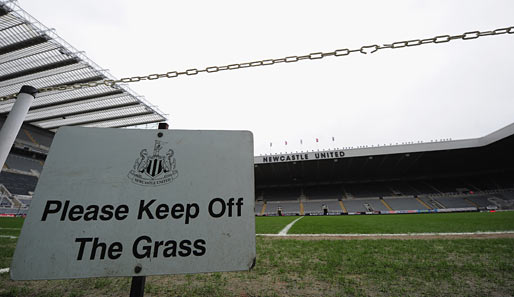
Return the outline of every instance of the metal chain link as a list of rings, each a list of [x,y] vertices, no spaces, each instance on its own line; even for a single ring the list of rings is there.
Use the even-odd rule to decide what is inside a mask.
[[[291,63],[306,60],[316,60],[331,56],[336,57],[347,56],[352,53],[371,54],[384,49],[395,49],[430,44],[435,44],[444,43],[455,40],[470,40],[485,36],[489,36],[507,34],[514,34],[514,26],[510,27],[500,28],[489,31],[472,31],[457,35],[441,35],[430,38],[399,41],[388,44],[379,45],[375,44],[362,46],[356,49],[339,49],[329,52],[316,52],[305,55],[297,56],[290,56],[282,58],[260,60],[252,62],[239,63],[220,66],[212,66],[201,69],[194,68],[183,71],[174,71],[158,74],[152,74],[144,76],[136,76],[123,78],[115,80],[109,79],[93,82],[54,86],[38,89],[39,93],[96,87],[103,85],[110,87],[114,87],[117,83],[128,83],[165,78],[175,78],[179,76],[189,76],[196,75],[200,73],[213,73],[221,71],[271,65],[282,63]],[[16,98],[17,94],[0,97],[0,102],[2,101]]]

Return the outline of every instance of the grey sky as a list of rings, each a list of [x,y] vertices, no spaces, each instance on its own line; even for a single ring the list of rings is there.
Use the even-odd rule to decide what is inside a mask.
[[[169,115],[171,127],[177,129],[212,129],[249,130],[254,133],[255,154],[319,149],[447,138],[457,139],[481,136],[511,123],[514,118],[514,86],[512,82],[514,65],[514,33],[498,36],[394,50],[384,50],[371,55],[354,54],[344,57],[294,63],[132,84],[132,88]],[[19,5],[79,50],[84,50],[91,59],[117,77],[123,77],[243,62],[374,44],[514,26],[514,1],[268,1],[104,1],[20,0]]]

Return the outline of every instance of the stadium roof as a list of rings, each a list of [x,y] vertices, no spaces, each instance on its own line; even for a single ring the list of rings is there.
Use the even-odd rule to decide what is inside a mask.
[[[114,79],[106,70],[102,69],[88,58],[26,12],[13,1],[0,1],[0,97],[17,93],[22,85],[30,85],[39,89],[66,84],[86,83],[100,81],[107,79]],[[92,88],[76,89],[61,91],[51,91],[38,94],[28,114],[25,122],[45,129],[54,130],[61,126],[79,125],[89,127],[124,127],[166,121],[165,115],[125,85],[117,84],[112,87],[104,85]],[[6,115],[12,108],[15,99],[0,101],[0,115]]]
[[[345,157],[360,157],[392,154],[411,153],[450,150],[481,147],[488,145],[510,136],[514,135],[514,123],[479,138],[456,140],[444,140],[429,142],[407,143],[392,145],[353,148],[349,148],[321,151],[301,152],[282,154],[277,154],[263,155],[254,157],[254,164],[260,164],[287,162],[306,161],[310,160],[333,159],[337,159]]]

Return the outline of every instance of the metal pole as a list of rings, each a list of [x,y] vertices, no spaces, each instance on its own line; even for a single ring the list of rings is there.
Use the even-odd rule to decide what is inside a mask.
[[[9,114],[0,132],[0,173],[8,156],[13,144],[26,116],[35,96],[38,92],[36,88],[24,84],[21,89]]]
[[[132,278],[130,294],[130,297],[143,297],[144,295],[144,291],[146,276],[136,276]]]
[[[132,279],[131,284],[130,297],[143,297],[144,295],[144,288],[145,286],[146,276],[134,276]],[[164,123],[159,123],[158,128],[159,129],[168,129],[169,125],[168,124],[163,122]],[[135,268],[135,272],[138,273],[142,270],[142,267],[138,264]],[[160,132],[159,131],[158,136],[158,137],[162,137],[164,135]]]

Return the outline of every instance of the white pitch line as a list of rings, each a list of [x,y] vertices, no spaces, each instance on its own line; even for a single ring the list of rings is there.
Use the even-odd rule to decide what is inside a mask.
[[[10,268],[4,268],[0,269],[0,274],[7,273],[10,271]]]
[[[16,236],[4,235],[0,235],[0,238],[4,238],[15,239],[19,237]]]
[[[286,233],[282,233],[286,228],[291,226],[287,225],[279,234],[256,234],[257,236],[278,237],[286,236],[287,237],[354,237],[358,236],[363,237],[374,237],[381,236],[385,237],[406,236],[448,236],[471,235],[483,235],[506,234],[514,234],[514,231],[488,231],[484,232],[480,231],[474,232],[468,232],[436,233],[404,233],[366,234],[317,234],[287,234],[287,229]],[[289,225],[294,224],[298,219],[294,221]]]
[[[282,236],[287,235],[287,233],[294,224],[299,220],[303,218],[303,216],[295,220],[283,228],[283,229],[277,234]]]
[[[21,228],[10,228],[0,227],[0,229],[5,230],[21,230]]]

